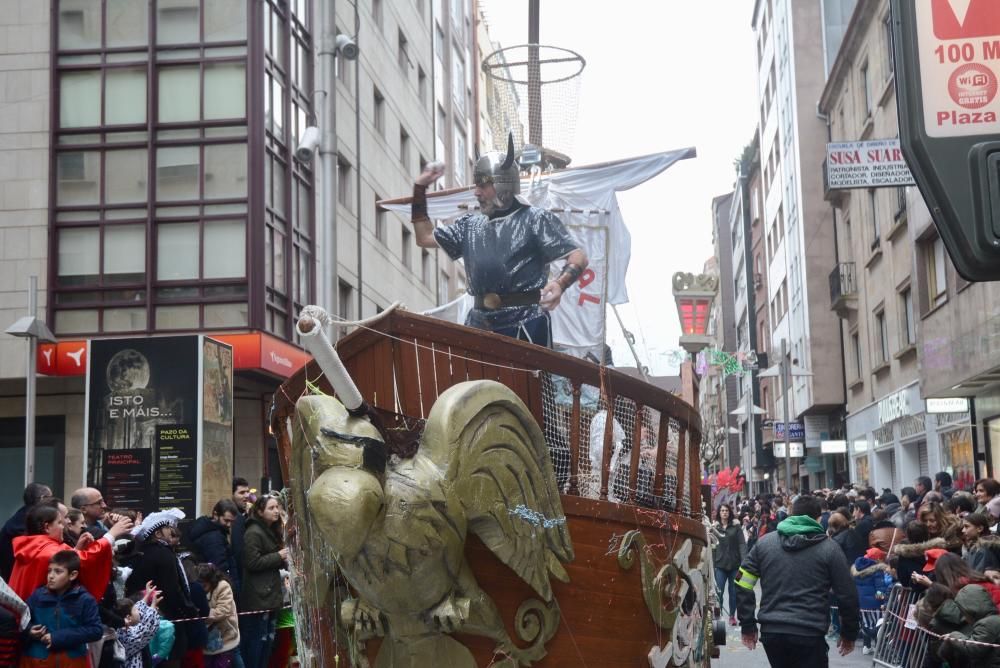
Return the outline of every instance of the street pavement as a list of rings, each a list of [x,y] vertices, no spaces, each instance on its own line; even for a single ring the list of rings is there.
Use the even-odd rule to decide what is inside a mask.
[[[755,650],[751,651],[742,645],[738,627],[728,627],[727,644],[720,648],[720,661],[713,661],[711,666],[725,668],[767,668],[769,664],[763,646],[759,644]],[[834,641],[830,641],[830,667],[835,668],[870,668],[873,664],[872,655],[863,656],[860,641],[857,645],[855,651],[845,657],[841,657],[837,651]]]

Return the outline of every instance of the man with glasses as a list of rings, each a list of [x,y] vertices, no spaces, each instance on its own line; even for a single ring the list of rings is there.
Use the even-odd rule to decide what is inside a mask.
[[[71,505],[83,513],[85,521],[85,530],[91,534],[95,539],[100,539],[106,533],[108,528],[103,522],[106,513],[108,509],[101,492],[95,488],[85,487],[74,492],[71,498]]]

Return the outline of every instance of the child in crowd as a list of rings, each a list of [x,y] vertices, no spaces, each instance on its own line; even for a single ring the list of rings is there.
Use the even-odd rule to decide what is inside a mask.
[[[858,558],[852,566],[851,572],[857,587],[861,612],[861,629],[863,636],[863,654],[867,655],[872,653],[872,643],[876,636],[878,620],[883,616],[881,610],[895,581],[890,568],[885,562],[886,552],[878,548],[869,548],[863,556]]]
[[[126,598],[118,600],[115,611],[124,619],[125,626],[117,631],[117,640],[124,650],[125,660],[124,668],[142,668],[144,664],[144,653],[150,661],[151,657],[147,649],[159,626],[158,606],[162,599],[162,594],[149,580],[140,600],[134,601]]]
[[[79,554],[71,549],[54,553],[49,562],[46,584],[36,589],[27,602],[32,618],[26,646],[21,661],[22,668],[56,667],[61,668],[89,668],[90,662],[87,643],[101,639],[103,631],[96,600],[84,588],[77,584],[81,566]]]
[[[985,513],[973,513],[963,517],[962,534],[964,547],[962,556],[972,569],[978,572],[1000,569],[1000,538],[990,534],[992,518]]]
[[[236,657],[240,642],[240,638],[237,611],[231,586],[220,570],[210,563],[205,563],[198,566],[197,571],[198,580],[208,596],[209,604],[208,627],[208,643],[204,650],[204,668],[230,668],[236,665]]]

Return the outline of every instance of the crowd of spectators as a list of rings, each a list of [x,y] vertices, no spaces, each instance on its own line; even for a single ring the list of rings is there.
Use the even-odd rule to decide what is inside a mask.
[[[730,623],[736,626],[736,598],[732,582],[752,591],[753,583],[740,584],[740,570],[759,574],[759,565],[746,555],[764,536],[776,532],[786,536],[788,528],[778,528],[791,517],[787,509],[809,495],[819,510],[816,520],[841,552],[855,584],[860,615],[860,634],[853,611],[849,631],[841,628],[836,597],[830,594],[828,640],[850,632],[847,645],[850,649],[857,633],[866,654],[873,653],[877,632],[892,588],[897,583],[914,591],[920,597],[914,612],[915,622],[929,632],[930,646],[922,667],[988,665],[1000,665],[1000,482],[989,477],[976,481],[972,490],[955,490],[948,472],[939,472],[933,478],[922,476],[898,491],[850,485],[800,494],[764,494],[748,499],[737,498],[733,504],[717,504],[714,510],[716,588],[720,609],[730,611]],[[744,630],[744,643],[757,620]],[[730,606],[722,605],[728,590]]]
[[[179,509],[164,509],[145,516],[133,509],[109,509],[100,490],[87,487],[72,493],[69,508],[45,484],[33,483],[25,488],[22,505],[0,530],[0,666],[83,668],[287,668],[293,664],[294,645],[287,587],[287,549],[283,544],[283,510],[278,495],[254,495],[246,479],[234,477],[231,497],[218,500],[210,515],[187,519]]]

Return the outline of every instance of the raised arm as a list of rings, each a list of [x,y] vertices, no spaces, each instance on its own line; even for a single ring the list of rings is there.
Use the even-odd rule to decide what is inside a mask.
[[[433,162],[428,164],[414,182],[413,199],[411,206],[411,221],[413,225],[417,246],[424,248],[435,248],[440,247],[434,237],[434,224],[427,215],[427,204],[426,193],[427,187],[444,174],[444,164],[439,162]]]

